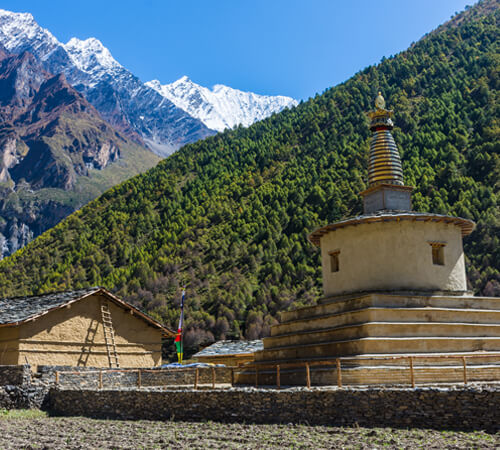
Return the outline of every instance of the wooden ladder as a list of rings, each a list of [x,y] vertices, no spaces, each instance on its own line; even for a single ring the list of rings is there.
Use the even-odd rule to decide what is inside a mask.
[[[105,341],[109,364],[109,368],[119,368],[118,354],[116,348],[115,337],[109,305],[107,302],[101,302],[101,311],[103,327]]]

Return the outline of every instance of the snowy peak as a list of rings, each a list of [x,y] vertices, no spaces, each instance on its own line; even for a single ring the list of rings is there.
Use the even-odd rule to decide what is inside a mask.
[[[239,125],[248,126],[288,107],[296,106],[298,102],[292,98],[283,96],[268,96],[245,92],[219,84],[210,89],[199,85],[190,80],[186,75],[171,84],[162,85],[158,80],[153,80],[145,84],[158,92],[177,106],[200,120],[209,128],[219,131]]]
[[[145,83],[145,85],[146,85],[151,88],[160,93],[161,93],[162,86],[160,82],[160,81],[155,79]]]
[[[38,53],[42,58],[59,46],[57,39],[47,30],[38,25],[30,13],[16,13],[0,9],[0,41],[11,53],[20,53],[28,49],[33,52]]]
[[[30,13],[16,13],[0,9],[0,41],[11,53],[20,53],[27,50],[44,60],[54,56],[56,50],[65,53],[75,67],[85,73],[93,75],[99,75],[105,72],[111,72],[122,67],[112,56],[108,49],[97,39],[91,38],[84,40],[73,38],[65,45],[61,44],[49,31],[39,26]]]
[[[75,66],[84,72],[88,73],[92,73],[104,71],[111,71],[115,69],[121,69],[122,67],[112,56],[109,50],[97,39],[92,37],[85,40],[81,40],[77,38],[72,38],[64,46]]]

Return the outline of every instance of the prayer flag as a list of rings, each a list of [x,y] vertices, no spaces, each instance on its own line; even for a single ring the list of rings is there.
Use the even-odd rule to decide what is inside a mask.
[[[183,355],[183,342],[182,335],[183,329],[184,307],[185,292],[185,288],[184,287],[182,291],[181,306],[181,310],[178,328],[176,337],[175,338],[175,343],[177,352],[178,360],[179,363],[182,363]]]

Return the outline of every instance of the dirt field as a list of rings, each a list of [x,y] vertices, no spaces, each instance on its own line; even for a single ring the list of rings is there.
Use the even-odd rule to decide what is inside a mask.
[[[459,448],[500,449],[500,434],[489,434],[482,432],[448,432],[428,430],[402,430],[386,428],[358,428],[314,427],[303,425],[265,425],[223,424],[211,422],[202,423],[146,421],[108,421],[83,418],[59,418],[49,417],[38,411],[4,411],[0,416],[0,448],[13,449],[98,449],[145,449],[166,448],[185,449],[264,449],[307,448],[321,449],[334,448],[357,448],[362,449],[393,448],[455,449]]]

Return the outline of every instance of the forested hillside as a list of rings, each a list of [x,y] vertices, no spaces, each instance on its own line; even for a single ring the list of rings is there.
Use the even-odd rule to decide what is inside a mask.
[[[181,285],[187,284],[186,343],[193,347],[204,339],[240,337],[256,338],[267,334],[279,311],[317,301],[321,290],[319,251],[306,239],[313,229],[346,216],[359,214],[362,208],[358,193],[365,188],[369,134],[367,115],[378,90],[382,91],[389,108],[396,110],[394,136],[402,156],[406,184],[415,186],[414,209],[461,216],[479,222],[476,231],[465,240],[469,283],[476,293],[500,295],[500,216],[497,204],[500,181],[498,90],[499,83],[498,2],[492,0],[470,9],[455,21],[420,40],[408,50],[364,70],[343,83],[310,100],[245,129],[239,128],[184,147],[152,170],[115,187],[0,264],[0,291],[2,296],[102,285],[145,309],[170,326],[176,326]]]

